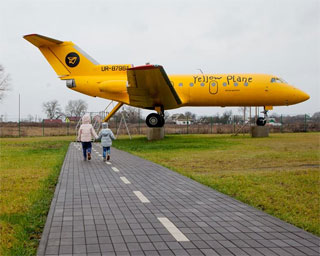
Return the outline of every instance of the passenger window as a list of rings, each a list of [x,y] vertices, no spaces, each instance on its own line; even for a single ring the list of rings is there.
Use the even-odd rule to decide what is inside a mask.
[[[238,86],[238,83],[236,82],[234,82],[234,86]]]
[[[246,82],[245,81],[244,86],[248,86],[248,82]]]
[[[225,81],[223,84],[224,87],[228,85],[227,84]]]
[[[202,82],[200,85],[203,87],[204,85],[205,87],[205,83]]]
[[[179,86],[182,87],[183,85],[183,83],[179,83]]]
[[[189,86],[190,84],[190,87],[192,87],[194,86],[194,83],[190,82]]]

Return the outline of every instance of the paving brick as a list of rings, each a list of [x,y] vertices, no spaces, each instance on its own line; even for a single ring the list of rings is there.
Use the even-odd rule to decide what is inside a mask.
[[[74,245],[73,248],[73,253],[75,254],[79,254],[84,253],[84,255],[87,251],[86,250],[86,246],[84,245]]]
[[[91,161],[83,161],[79,144],[71,143],[64,162],[38,250],[38,255],[139,255],[275,255],[316,255],[319,251],[319,238],[313,235],[242,203],[236,200],[158,165],[113,148],[111,165],[104,163],[94,150]],[[190,242],[177,242],[175,238],[157,218],[166,218],[188,238]],[[132,191],[139,191],[151,202],[143,204]],[[126,177],[132,184],[125,184],[119,177]],[[93,144],[94,149],[101,153],[100,144]],[[120,172],[115,172],[111,167],[116,167]]]

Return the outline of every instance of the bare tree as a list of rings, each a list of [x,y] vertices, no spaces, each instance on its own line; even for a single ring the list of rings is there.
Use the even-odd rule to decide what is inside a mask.
[[[231,122],[232,113],[231,109],[230,111],[225,111],[221,117],[220,118],[220,122],[223,124],[227,124]]]
[[[51,100],[53,101],[44,102],[42,106],[43,106],[43,110],[46,114],[49,119],[57,119],[63,115],[60,105],[57,100]]]
[[[168,111],[164,111],[164,117],[165,121],[169,120],[170,118],[170,113]]]
[[[10,86],[10,76],[8,73],[7,75],[4,68],[0,63],[0,100],[1,102],[5,95],[5,92],[9,90]]]
[[[36,121],[35,120],[35,119],[30,113],[27,117],[27,121],[30,122]]]
[[[70,100],[65,108],[65,112],[66,116],[71,116],[80,117],[85,114],[88,108],[88,104],[83,100],[79,99],[80,100]]]
[[[129,106],[125,106],[121,112],[118,114],[123,115],[124,115],[127,121],[131,123],[137,123],[139,121],[140,115],[139,109],[134,107]]]
[[[189,120],[194,120],[195,122],[196,118],[196,114],[193,113],[189,111],[186,111],[188,112],[184,112],[186,113],[184,114],[186,118],[191,119]]]

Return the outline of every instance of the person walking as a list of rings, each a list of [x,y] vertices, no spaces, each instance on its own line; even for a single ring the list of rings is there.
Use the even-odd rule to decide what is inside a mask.
[[[82,144],[83,153],[84,161],[89,160],[91,160],[91,153],[92,145],[91,141],[94,139],[98,138],[98,137],[91,123],[91,119],[89,114],[85,114],[82,118],[82,123],[79,129],[78,134],[78,142],[79,140]]]
[[[100,132],[99,131],[98,139],[101,139],[101,144],[103,148],[103,161],[110,160],[110,148],[112,144],[112,140],[114,140],[116,139],[112,131],[108,127],[108,123],[104,123],[106,122],[102,123],[102,128]]]

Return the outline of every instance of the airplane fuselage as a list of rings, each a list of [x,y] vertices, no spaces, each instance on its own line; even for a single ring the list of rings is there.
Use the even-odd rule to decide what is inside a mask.
[[[171,83],[182,101],[181,106],[219,106],[223,107],[232,106],[282,106],[295,104],[306,100],[309,96],[293,86],[279,80],[272,82],[277,76],[262,74],[194,74],[192,75],[168,75]],[[130,86],[127,82],[127,76],[125,72],[116,72],[103,76],[77,76],[73,77],[76,87],[70,88],[84,94],[118,101],[131,105],[127,91],[127,87]],[[138,105],[135,107],[144,107]],[[102,67],[104,70],[107,66]]]

